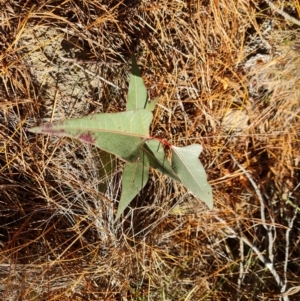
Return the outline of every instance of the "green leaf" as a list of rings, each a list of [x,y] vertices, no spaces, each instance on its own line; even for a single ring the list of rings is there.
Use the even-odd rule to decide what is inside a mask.
[[[153,114],[147,110],[143,109],[144,110],[128,111],[129,112],[97,114],[79,119],[73,119],[62,122],[42,125],[42,126],[29,129],[29,131],[36,133],[40,133],[59,136],[65,136],[77,139],[86,143],[92,144],[129,162],[134,162],[140,157],[140,149],[145,141],[145,137],[149,137],[149,129]]]
[[[147,91],[142,78],[141,73],[138,67],[135,57],[133,55],[132,60],[132,70],[130,78],[128,94],[128,98],[126,107],[126,111],[132,110],[145,109],[147,104]]]
[[[156,98],[149,103],[147,103],[146,109],[152,112],[153,112],[158,102],[158,98]]]
[[[165,155],[165,153],[160,141],[159,141],[155,139],[151,139],[153,140],[149,140],[144,144],[143,149],[144,151],[147,155],[149,159],[149,163],[151,167],[158,170],[164,174],[179,182],[181,182],[179,178],[173,170]]]
[[[148,180],[149,172],[149,163],[147,155],[142,151],[140,151],[140,155],[139,160],[133,163],[126,162],[122,177],[122,191],[117,213],[116,216],[116,220],[118,219],[125,209],[134,198],[146,184]]]
[[[115,156],[107,152],[97,148],[97,149],[100,159],[99,177],[101,181],[98,186],[98,191],[104,194],[105,194],[109,181],[113,175],[114,172],[116,168],[116,160]]]
[[[207,181],[207,177],[204,169],[198,157],[202,150],[202,146],[198,144],[194,144],[189,146],[183,147],[178,147],[172,146],[172,167],[175,172],[179,177],[184,185],[192,192],[204,202],[205,202],[210,209],[214,208],[213,207],[213,198],[212,191],[211,187]]]

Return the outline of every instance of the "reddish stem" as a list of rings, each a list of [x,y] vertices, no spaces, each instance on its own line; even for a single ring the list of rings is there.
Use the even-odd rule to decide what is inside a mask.
[[[170,148],[172,147],[172,144],[168,142],[169,141],[163,138],[155,137],[153,137],[151,135],[150,139],[154,139],[159,141],[163,146]]]

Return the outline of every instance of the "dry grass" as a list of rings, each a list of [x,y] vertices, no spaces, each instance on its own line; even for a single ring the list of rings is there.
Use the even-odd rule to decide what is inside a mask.
[[[0,201],[1,227],[0,288],[1,300],[278,300],[299,300],[296,288],[300,281],[299,226],[300,96],[299,28],[272,12],[264,1],[230,0],[208,1],[195,0],[121,1],[114,0],[26,1],[9,0],[0,2]],[[113,222],[120,193],[121,162],[112,177],[100,177],[101,153],[94,148],[69,139],[61,139],[27,133],[26,128],[48,121],[57,120],[99,112],[124,111],[132,53],[136,54],[151,98],[159,96],[159,104],[155,112],[152,134],[167,139],[175,145],[203,144],[204,150],[201,159],[205,166],[214,191],[215,209],[210,211],[179,185],[154,172],[149,183],[132,204],[120,222]],[[284,1],[283,10],[295,18],[300,14],[298,1]],[[108,186],[105,193],[99,192],[99,184]]]

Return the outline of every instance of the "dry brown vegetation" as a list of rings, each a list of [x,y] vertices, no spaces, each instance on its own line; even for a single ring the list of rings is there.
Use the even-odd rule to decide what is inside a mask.
[[[0,300],[274,300],[299,300],[300,266],[299,230],[300,182],[300,122],[300,37],[299,26],[272,10],[267,2],[272,3],[294,19],[300,18],[299,0],[282,1],[186,0],[91,0],[41,1],[0,0],[0,253]],[[101,177],[102,154],[95,148],[70,139],[63,139],[28,133],[26,128],[46,122],[101,112],[117,112],[125,109],[132,53],[137,56],[150,97],[159,97],[151,134],[168,139],[174,145],[202,144],[204,149],[200,159],[205,166],[214,194],[215,208],[210,211],[183,188],[160,174],[152,172],[150,182],[133,202],[120,221],[113,223],[120,191],[121,161],[112,177]],[[99,192],[99,185],[108,185],[105,194]]]

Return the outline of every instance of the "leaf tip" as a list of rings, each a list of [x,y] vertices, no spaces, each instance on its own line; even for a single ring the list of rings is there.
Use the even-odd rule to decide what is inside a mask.
[[[204,201],[210,210],[213,210],[214,205],[213,198],[212,189],[210,185],[208,184],[204,184],[204,186],[208,186],[210,187],[206,188],[207,192],[206,198],[205,200],[201,200]]]
[[[62,135],[66,132],[65,131],[64,129],[57,129],[53,128],[53,124],[49,123],[48,123],[41,126],[30,128],[28,130],[29,132],[34,133],[39,133],[53,135]]]
[[[39,133],[41,131],[40,127],[34,127],[32,128],[27,128],[26,131],[33,133]]]
[[[214,205],[213,207],[213,201],[210,202],[206,203],[209,209],[212,210],[213,210]]]
[[[158,102],[158,98],[156,98],[149,103],[147,103],[146,108],[148,111],[152,112],[154,111],[156,106]]]

